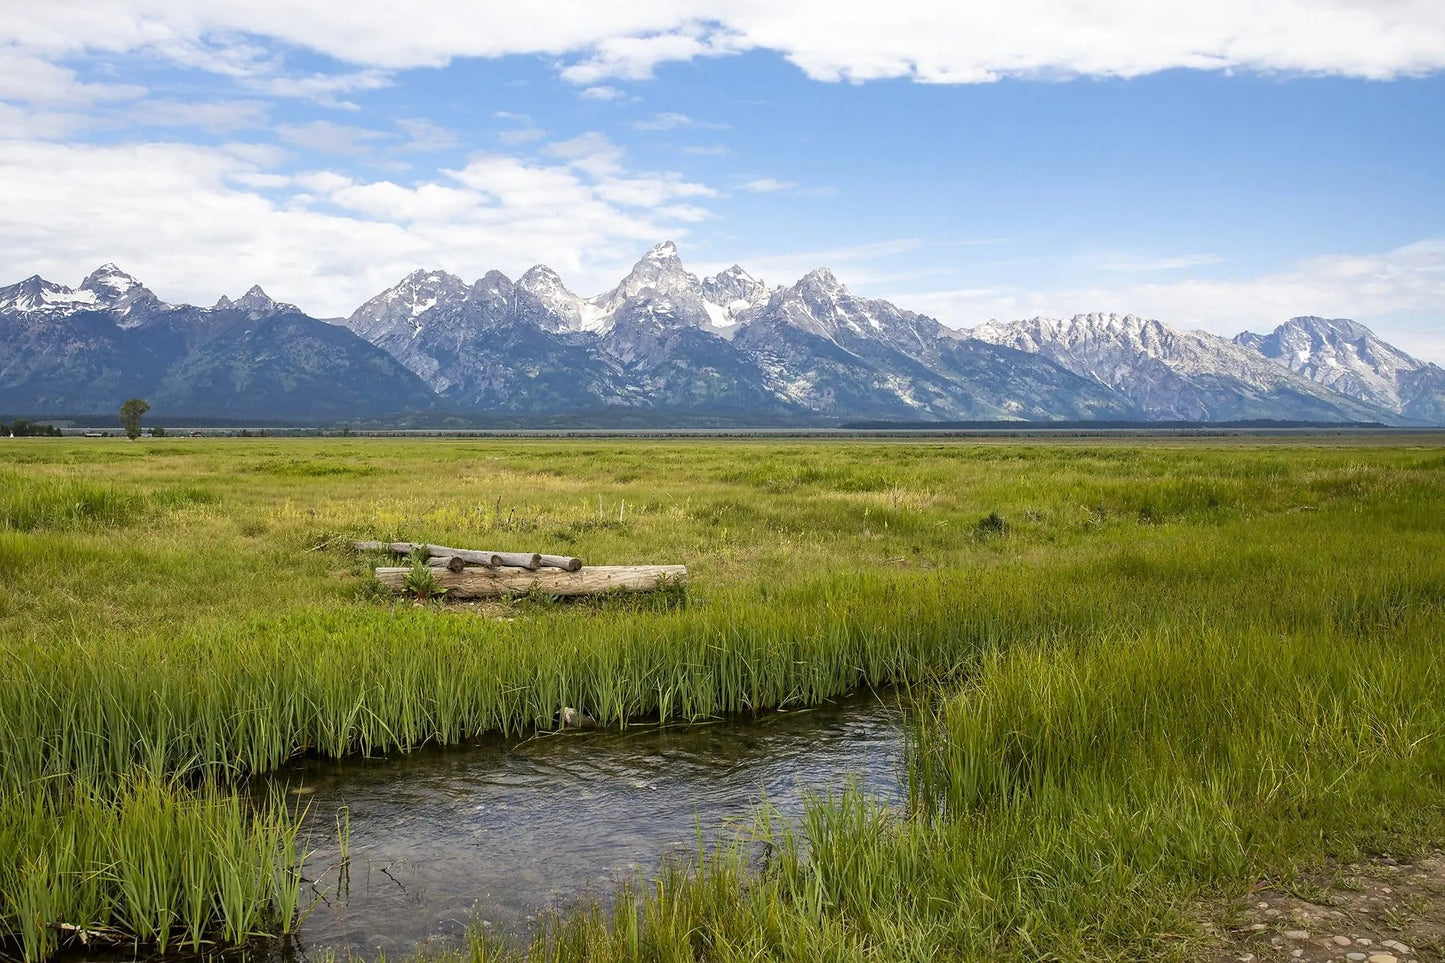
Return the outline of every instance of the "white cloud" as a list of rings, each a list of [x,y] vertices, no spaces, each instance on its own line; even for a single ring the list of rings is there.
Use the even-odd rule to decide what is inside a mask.
[[[0,46],[0,100],[18,104],[52,106],[87,106],[99,103],[136,99],[146,94],[143,86],[128,84],[81,82],[72,69],[54,64],[39,54],[14,47]]]
[[[1391,0],[1364,4],[1355,0],[1226,0],[1197,4],[1110,0],[1082,3],[1059,0],[980,0],[946,5],[930,0],[799,0],[785,5],[763,0],[543,0],[534,3],[489,6],[486,16],[462,15],[453,0],[419,0],[403,5],[367,0],[340,5],[328,0],[112,0],[77,13],[74,4],[36,3],[6,17],[10,44],[55,58],[87,49],[116,52],[144,49],[216,70],[252,72],[258,68],[253,37],[268,37],[379,71],[443,65],[456,58],[533,54],[557,57],[566,79],[596,89],[609,78],[646,79],[658,64],[760,49],[778,51],[815,79],[861,81],[895,76],[936,83],[981,82],[1010,76],[1135,76],[1176,67],[1304,72],[1379,78],[1421,74],[1445,68],[1445,7],[1436,0]]]
[[[585,99],[603,101],[613,101],[621,99],[626,96],[624,92],[616,87],[605,85],[586,87],[580,92],[580,96]]]
[[[714,57],[745,51],[749,45],[739,36],[727,30],[704,30],[692,24],[686,24],[672,32],[636,36],[606,36],[589,45],[587,59],[564,68],[560,76],[572,83],[591,85],[606,79],[644,80],[651,77],[656,66],[666,62],[688,61],[701,57]]]
[[[1065,316],[1094,311],[1139,314],[1176,326],[1232,336],[1242,330],[1268,331],[1289,318],[1309,314],[1356,319],[1403,348],[1443,364],[1445,358],[1445,239],[1429,239],[1388,251],[1364,255],[1337,254],[1306,259],[1281,270],[1256,277],[1230,280],[1198,280],[1040,291],[1001,287],[884,295],[904,306],[930,314],[953,327],[971,327],[990,318],[1009,320],[1036,315]]]
[[[397,126],[410,140],[402,146],[405,150],[421,152],[433,152],[451,150],[460,146],[460,140],[454,132],[426,119],[417,118],[399,120]]]
[[[285,124],[277,126],[276,133],[283,140],[293,145],[317,152],[331,154],[353,154],[365,152],[373,142],[387,136],[379,131],[322,120],[317,120],[299,124]]]
[[[0,139],[0,254],[11,282],[34,272],[72,285],[102,261],[116,261],[170,301],[210,304],[221,293],[243,291],[253,283],[319,317],[342,315],[418,266],[438,266],[470,278],[496,267],[515,277],[536,261],[551,264],[579,291],[600,291],[614,284],[641,252],[663,237],[686,237],[686,227],[708,213],[687,200],[709,197],[709,189],[669,174],[634,174],[622,167],[595,175],[572,163],[530,163],[503,154],[475,154],[464,166],[418,184],[366,181],[323,170],[288,177],[270,167],[279,159],[274,148],[234,145],[203,147],[182,144],[70,145]]]
[[[795,182],[778,180],[773,178],[762,178],[746,182],[742,185],[743,189],[754,192],[763,193],[774,193],[788,190],[796,186]]]
[[[520,127],[522,128],[509,129],[499,132],[498,137],[503,144],[516,145],[540,140],[546,136],[546,131],[538,127]]]
[[[572,166],[597,176],[615,175],[622,169],[623,149],[615,144],[603,133],[591,131],[568,140],[553,143],[542,148],[542,154],[562,159]]]
[[[213,133],[223,133],[243,129],[264,127],[268,121],[268,109],[265,103],[253,100],[190,102],[168,99],[138,101],[128,112],[127,120],[135,124],[166,127],[198,127]]]
[[[276,96],[302,99],[312,101],[321,105],[348,110],[359,110],[358,104],[342,99],[340,95],[379,89],[392,85],[393,80],[389,73],[371,70],[352,73],[336,74],[316,74],[305,77],[276,76],[252,85]]]
[[[634,129],[642,131],[665,131],[690,128],[699,129],[719,129],[726,128],[726,124],[698,121],[685,114],[674,112],[660,112],[648,119],[635,121],[629,125]]]

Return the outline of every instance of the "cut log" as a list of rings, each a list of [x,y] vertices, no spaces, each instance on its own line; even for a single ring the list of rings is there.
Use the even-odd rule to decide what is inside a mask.
[[[614,592],[639,592],[686,584],[686,567],[682,565],[645,565],[641,566],[591,566],[572,571],[553,569],[531,571],[509,568],[492,569],[468,566],[460,572],[442,571],[435,573],[436,582],[451,598],[478,598],[525,594],[531,592],[560,596],[574,596]],[[377,567],[374,572],[379,582],[394,592],[405,593],[405,581],[410,569],[405,567]]]
[[[425,546],[430,559],[460,558],[464,563],[489,567],[496,567],[503,564],[502,553],[487,552],[464,549],[456,549],[410,542],[396,542],[388,543],[378,542],[358,541],[353,544],[357,551],[388,551],[394,554],[403,556],[410,555]]]
[[[535,553],[497,553],[501,559],[500,564],[507,567],[523,568],[534,571],[541,567],[542,555]]]
[[[426,560],[426,564],[430,567],[435,568],[444,568],[454,573],[462,571],[466,566],[465,561],[457,556],[444,556],[440,557],[430,557]]]
[[[539,568],[556,568],[571,572],[579,571],[583,566],[582,560],[573,557],[512,552],[486,552],[433,545],[425,545],[429,556],[435,558],[456,557],[471,565],[519,567],[535,571]],[[409,555],[423,547],[422,543],[402,542],[389,543],[358,541],[354,543],[356,551],[388,551],[400,555]]]

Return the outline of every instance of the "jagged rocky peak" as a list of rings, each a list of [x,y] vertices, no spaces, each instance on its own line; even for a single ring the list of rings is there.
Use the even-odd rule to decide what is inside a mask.
[[[461,278],[442,270],[426,270],[420,269],[413,272],[382,295],[388,305],[406,310],[414,317],[442,302],[465,296],[468,286]]]
[[[136,279],[108,262],[89,274],[78,288],[73,289],[35,275],[16,284],[0,289],[0,311],[28,314],[65,315],[86,310],[114,310],[126,312],[136,303],[159,304],[154,294]]]
[[[96,306],[104,309],[128,312],[139,306],[151,307],[158,306],[159,302],[155,295],[137,279],[110,262],[102,265],[85,278],[76,293],[88,293],[94,296]]]
[[[654,246],[640,259],[620,285],[603,299],[615,309],[623,300],[636,297],[649,290],[664,295],[690,295],[700,298],[702,294],[701,283],[697,277],[686,270],[672,241],[668,240]]]
[[[735,265],[711,277],[705,278],[701,283],[703,295],[707,301],[722,306],[734,314],[749,307],[765,302],[770,292],[766,285],[752,276],[739,265]]]
[[[93,295],[80,297],[68,287],[47,280],[37,275],[32,276],[0,290],[0,311],[24,314],[74,308],[78,302],[93,303]]]
[[[114,300],[124,296],[136,289],[144,287],[138,279],[117,267],[114,263],[106,262],[81,281],[80,289],[94,292],[100,300]]]
[[[260,285],[256,284],[251,287],[238,299],[232,304],[236,308],[249,311],[272,311],[280,305],[266,293]]]
[[[821,267],[814,269],[803,276],[796,286],[802,292],[823,294],[833,296],[847,294],[846,288],[833,274],[829,269]]]
[[[227,296],[223,294],[218,299],[212,307],[212,310],[228,310],[235,308],[235,303]]]
[[[538,264],[528,269],[518,280],[517,286],[523,290],[536,296],[551,299],[561,298],[566,299],[577,299],[577,295],[569,290],[558,273],[546,265]]]
[[[1425,363],[1378,338],[1368,327],[1351,319],[1304,316],[1293,318],[1266,334],[1244,332],[1234,338],[1234,342],[1293,372],[1348,396],[1379,405],[1401,414],[1412,414],[1420,402],[1412,386],[1412,376],[1426,367]]]
[[[538,264],[526,271],[515,284],[518,319],[548,330],[569,329],[585,329],[596,330],[596,319],[588,304],[568,288],[556,271],[545,265]]]
[[[472,286],[472,295],[484,294],[494,297],[509,298],[512,294],[515,286],[511,280],[503,273],[497,270],[490,270]]]
[[[401,330],[413,333],[422,327],[420,316],[441,304],[465,301],[471,288],[460,277],[438,269],[418,269],[362,305],[347,319],[347,325],[363,337],[376,342],[388,334]]]

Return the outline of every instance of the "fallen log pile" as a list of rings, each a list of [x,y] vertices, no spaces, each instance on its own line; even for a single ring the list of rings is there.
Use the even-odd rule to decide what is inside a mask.
[[[584,566],[579,558],[543,554],[481,551],[405,542],[390,543],[355,541],[357,551],[387,551],[400,556],[423,555],[436,593],[452,598],[468,599],[537,593],[556,596],[576,596],[615,592],[641,592],[686,586],[687,575],[684,565]],[[373,569],[379,583],[397,594],[414,591],[415,570],[413,566],[386,566]]]

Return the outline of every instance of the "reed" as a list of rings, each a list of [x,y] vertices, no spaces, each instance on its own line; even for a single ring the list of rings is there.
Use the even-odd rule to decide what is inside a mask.
[[[289,933],[298,912],[304,857],[298,837],[298,817],[275,794],[258,803],[229,788],[192,789],[144,776],[123,779],[102,788],[73,781],[54,791],[36,790],[0,799],[0,929],[17,940],[23,960],[43,960],[65,940],[79,940],[93,945],[144,943],[163,949],[198,949],[213,936],[235,943],[265,932]]]
[[[284,929],[298,914],[296,813],[235,796],[240,781],[304,753],[343,757],[553,727],[563,705],[617,726],[813,704],[863,686],[907,685],[935,707],[917,721],[908,765],[911,819],[854,796],[818,802],[798,828],[763,821],[773,860],[755,874],[743,845],[627,893],[628,912],[589,911],[554,923],[526,953],[542,958],[1082,956],[1098,945],[1162,954],[1193,893],[1375,837],[1438,838],[1440,717],[1423,696],[1441,681],[1438,651],[1445,576],[1439,532],[1445,464],[1436,444],[887,444],[537,442],[162,441],[133,445],[48,440],[6,449],[0,532],[0,831],[0,932],[34,960],[90,928],[161,946],[237,941],[261,928]],[[381,599],[366,591],[372,560],[328,549],[355,537],[547,547],[598,563],[685,560],[694,579],[686,598],[552,606],[535,600],[459,609]],[[414,477],[452,479],[438,491],[413,484]],[[1264,844],[1269,819],[1291,827]]]

